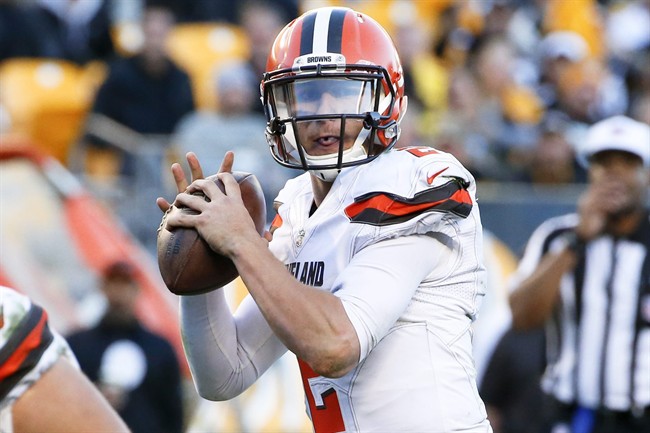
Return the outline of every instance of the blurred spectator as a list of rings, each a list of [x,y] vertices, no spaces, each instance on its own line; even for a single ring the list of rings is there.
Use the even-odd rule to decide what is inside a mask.
[[[440,127],[435,137],[432,137],[434,147],[438,147],[453,154],[468,168],[477,179],[494,179],[499,177],[501,169],[500,162],[490,148],[490,143],[485,135],[480,132],[479,106],[480,90],[474,74],[466,68],[458,67],[451,72],[449,79],[447,110],[442,116],[439,122]],[[410,111],[406,118],[410,116]]]
[[[539,410],[543,405],[543,395],[538,385],[545,365],[544,342],[544,334],[542,328],[524,332],[510,329],[503,334],[490,359],[479,390],[481,396],[486,404],[486,408],[494,433],[548,433],[543,430],[543,413]]]
[[[585,41],[589,48],[589,52],[596,58],[601,58],[606,51],[606,47],[604,43],[604,26],[600,3],[603,1],[593,0],[575,0],[571,1],[559,0],[547,0],[544,2],[540,2],[539,6],[543,11],[543,16],[541,24],[543,33],[546,34],[557,31],[570,31],[579,34]]]
[[[650,124],[650,93],[646,93],[637,98],[635,102],[631,108],[631,117],[635,118],[635,119],[645,123]]]
[[[608,117],[619,114],[623,114],[627,111],[629,102],[628,96],[624,81],[620,77],[616,76],[602,60],[591,58],[582,62],[573,64],[563,70],[558,82],[558,103],[557,108],[562,110],[573,119],[590,124]]]
[[[625,2],[615,2],[608,8],[605,25],[606,29],[606,37],[607,45],[613,56],[630,61],[632,56],[639,52],[650,48],[650,5],[647,1],[639,0],[633,0]]]
[[[615,2],[606,11],[606,38],[609,50],[609,57],[608,61],[610,66],[616,74],[624,79],[630,98],[630,114],[634,117],[640,115],[633,112],[640,105],[644,105],[640,101],[650,95],[650,2],[635,0],[627,2]],[[650,118],[650,114],[646,114],[646,118]]]
[[[544,37],[539,45],[538,53],[540,72],[540,81],[538,87],[538,92],[548,110],[549,109],[557,108],[557,90],[563,73],[569,65],[580,62],[587,58],[589,51],[586,41],[578,34],[574,32],[564,31],[559,31],[550,33]]]
[[[0,0],[0,61],[10,58],[23,57],[37,57],[41,55],[42,51],[42,38],[39,31],[38,20],[38,10],[32,5],[27,5],[18,0]]]
[[[240,24],[240,12],[249,0],[234,1],[230,0],[157,0],[159,4],[163,4],[174,12],[179,23],[206,22],[223,22],[238,25]],[[283,21],[288,22],[299,14],[299,0],[252,0],[256,1],[262,1],[278,11],[284,17]],[[112,0],[114,11],[122,17],[126,16],[131,19],[138,16],[137,11],[143,9],[148,0]]]
[[[429,135],[435,135],[440,121],[440,117],[446,108],[449,83],[448,71],[433,53],[433,33],[430,28],[420,21],[415,21],[396,25],[394,37],[396,46],[400,53],[400,58],[404,70],[405,84],[405,92],[409,99],[409,109],[417,107],[420,111],[417,122],[422,134]]]
[[[135,56],[116,60],[110,64],[110,70],[106,79],[99,89],[95,99],[91,114],[104,116],[124,127],[143,135],[159,134],[166,135],[171,133],[179,120],[194,109],[194,101],[189,76],[175,65],[168,55],[165,47],[166,39],[175,22],[173,12],[161,2],[151,1],[145,9],[142,23],[144,42],[140,52]],[[110,143],[110,134],[100,137],[93,130],[89,130],[86,139],[90,142],[90,146],[116,145],[121,148],[137,153],[137,143]],[[133,156],[126,152],[121,170],[123,174],[134,175],[134,165]]]
[[[510,22],[516,11],[518,6],[518,2],[510,0],[491,0],[483,3],[484,24],[482,30],[482,37],[489,37],[494,35],[507,36],[508,29]]]
[[[38,32],[42,46],[41,57],[48,57],[68,60],[80,64],[84,64],[93,60],[108,60],[114,53],[114,48],[111,36],[111,19],[109,3],[103,0],[37,0],[36,3],[39,9],[38,20]]]
[[[282,189],[287,179],[295,175],[294,171],[283,167],[267,158],[269,151],[264,132],[266,125],[266,117],[254,111],[251,104],[259,104],[259,88],[250,84],[254,81],[254,75],[248,64],[235,62],[225,64],[217,70],[215,75],[218,106],[216,111],[197,111],[190,114],[182,120],[172,138],[172,142],[180,153],[195,152],[201,161],[206,174],[216,173],[219,169],[223,156],[228,149],[235,152],[235,170],[253,173],[259,180],[264,191],[267,202],[267,215],[271,220],[275,215],[273,208],[273,200],[278,191]]]
[[[68,335],[67,339],[83,370],[117,411],[134,433],[167,432],[181,432],[183,427],[183,410],[180,368],[175,352],[168,341],[144,328],[139,322],[135,314],[135,308],[140,290],[135,269],[127,262],[117,262],[107,267],[102,276],[101,289],[106,299],[106,310],[102,319],[95,327]]]
[[[585,178],[584,170],[578,164],[573,145],[569,142],[568,133],[570,122],[565,114],[558,112],[549,112],[541,123],[538,138],[530,154],[526,156],[525,166],[529,181],[536,184],[563,184],[575,182],[583,182]]]
[[[472,127],[476,133],[481,135],[487,141],[489,148],[488,153],[496,156],[500,166],[490,174],[495,176],[494,180],[518,180],[519,165],[509,159],[512,152],[530,152],[536,137],[536,127],[543,114],[543,108],[532,90],[515,82],[513,73],[515,69],[517,54],[513,44],[502,36],[494,36],[480,41],[470,66],[479,89],[479,98],[475,103],[477,107],[476,123]]]
[[[248,0],[242,4],[239,14],[239,23],[245,31],[248,36],[250,45],[250,52],[249,65],[253,73],[251,84],[258,88],[266,68],[267,59],[272,45],[277,35],[287,22],[286,18],[278,8],[271,1],[257,0]],[[253,110],[261,114],[265,114],[259,98],[259,94],[254,94],[254,101],[251,106]],[[291,16],[290,21],[297,16]]]

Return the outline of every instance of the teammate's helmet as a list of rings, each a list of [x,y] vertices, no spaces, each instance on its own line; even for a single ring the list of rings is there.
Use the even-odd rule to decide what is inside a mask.
[[[399,123],[406,110],[403,70],[395,47],[390,37],[378,23],[367,15],[343,7],[326,7],[309,11],[290,23],[280,32],[271,49],[261,87],[261,92],[267,119],[266,133],[273,157],[283,166],[308,170],[325,180],[332,181],[343,167],[366,163],[394,145],[400,135]],[[308,155],[300,141],[298,127],[302,122],[327,121],[340,121],[340,133],[337,152],[326,155]],[[362,126],[351,149],[344,149],[345,126],[355,122]],[[338,100],[329,108],[314,108],[326,92]]]

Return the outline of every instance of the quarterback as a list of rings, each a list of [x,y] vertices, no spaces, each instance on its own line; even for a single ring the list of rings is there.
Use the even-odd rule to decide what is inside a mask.
[[[237,183],[230,174],[235,158],[231,151],[225,155],[219,175],[225,186],[225,194],[212,182],[205,181],[199,161],[193,153],[187,155],[192,180],[189,186],[180,164],[171,165],[179,193],[172,205],[191,207],[197,214],[176,213],[166,221],[169,227],[194,227],[215,251],[232,258],[251,295],[232,314],[221,289],[202,295],[181,297],[181,324],[185,351],[198,392],[207,399],[223,400],[235,397],[252,384],[276,360],[288,350],[296,354],[302,375],[308,413],[317,432],[492,432],[478,391],[471,347],[471,323],[477,314],[485,288],[485,272],[482,260],[482,232],[473,176],[451,155],[431,148],[396,146],[407,104],[402,67],[391,39],[376,20],[348,8],[325,8],[311,10],[284,27],[273,44],[261,88],[267,119],[266,133],[273,158],[280,164],[305,171],[285,185],[276,198],[277,215],[267,236],[260,238],[242,202]],[[171,205],[160,197],[157,204],[165,212]],[[210,202],[190,194],[201,189]]]

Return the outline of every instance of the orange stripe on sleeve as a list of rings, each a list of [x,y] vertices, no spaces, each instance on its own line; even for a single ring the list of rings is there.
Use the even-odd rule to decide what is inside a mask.
[[[37,323],[18,346],[14,351],[0,367],[0,382],[17,372],[32,351],[40,346],[43,342],[43,331],[47,322],[47,313],[41,309],[41,316]]]

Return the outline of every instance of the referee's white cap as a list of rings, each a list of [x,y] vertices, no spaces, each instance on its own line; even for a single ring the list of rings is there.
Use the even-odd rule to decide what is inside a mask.
[[[650,167],[650,125],[643,123],[622,115],[617,115],[598,122],[591,126],[588,130],[580,150],[578,153],[585,164],[588,165],[590,160],[593,155],[602,151],[611,150],[615,150],[627,152],[637,155],[642,159],[644,166]]]

